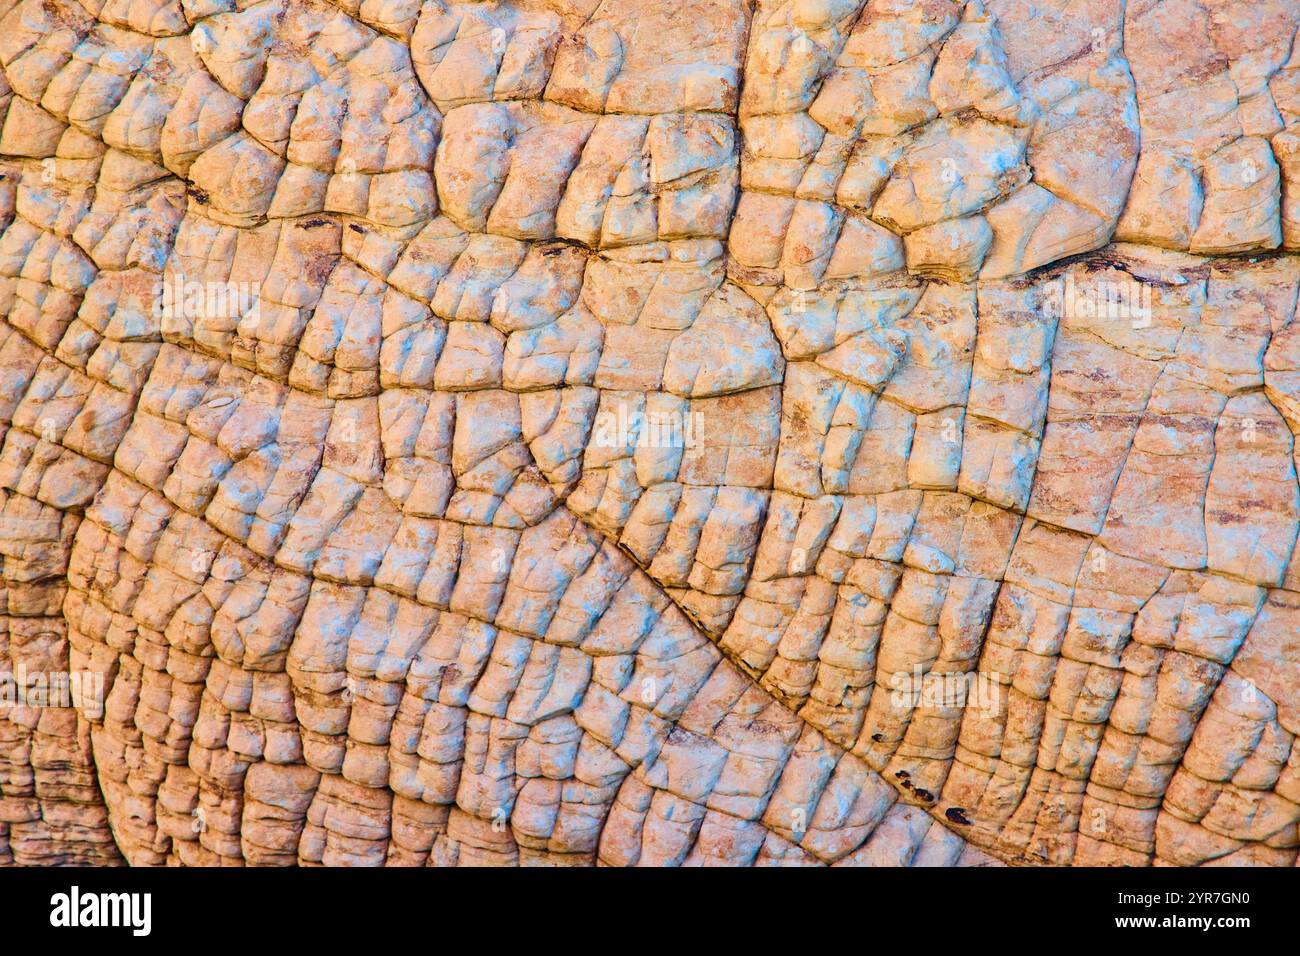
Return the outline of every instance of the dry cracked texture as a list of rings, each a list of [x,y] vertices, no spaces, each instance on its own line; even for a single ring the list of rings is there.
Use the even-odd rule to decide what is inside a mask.
[[[1290,0],[733,0],[510,0],[445,4],[436,0],[0,0],[0,549],[3,673],[102,672],[105,699],[0,710],[0,861],[7,863],[769,865],[1295,865],[1300,841],[1300,505],[1294,435],[1300,431],[1300,2]]]

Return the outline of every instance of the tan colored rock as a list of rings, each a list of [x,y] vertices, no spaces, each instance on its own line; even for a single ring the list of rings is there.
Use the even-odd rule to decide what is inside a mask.
[[[985,218],[977,215],[965,219],[947,220],[909,234],[905,240],[908,272],[950,282],[969,282],[975,279],[992,242],[994,236]]]
[[[444,3],[334,6],[275,0],[230,9],[19,1],[0,18],[0,863],[169,865],[1294,865],[1300,844],[1300,677],[1295,671],[1300,555],[1297,143],[1300,85],[1292,2],[969,0]]]

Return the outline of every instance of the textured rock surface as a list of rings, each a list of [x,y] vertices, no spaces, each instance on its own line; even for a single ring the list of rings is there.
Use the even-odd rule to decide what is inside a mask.
[[[1294,436],[1300,432],[1300,4],[1294,0],[721,0],[558,0],[323,2],[304,0],[0,0],[0,676],[102,672],[103,697],[0,708],[0,862],[176,864],[985,865],[1295,865],[1300,838],[1300,504]]]

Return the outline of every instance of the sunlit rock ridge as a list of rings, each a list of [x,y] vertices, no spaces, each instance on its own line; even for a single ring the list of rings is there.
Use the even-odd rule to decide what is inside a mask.
[[[1300,838],[1300,502],[1294,437],[1300,430],[1300,0],[487,0],[0,0],[0,862],[8,864],[261,865],[1295,865]]]

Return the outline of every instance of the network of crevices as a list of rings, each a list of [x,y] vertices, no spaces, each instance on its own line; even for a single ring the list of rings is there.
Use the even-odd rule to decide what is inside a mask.
[[[1294,438],[1300,421],[1300,61],[1298,0],[485,0],[0,0],[0,676],[16,694],[0,711],[0,863],[164,865],[1295,865],[1300,841],[1300,499]],[[68,702],[33,700],[33,680],[92,674]]]

